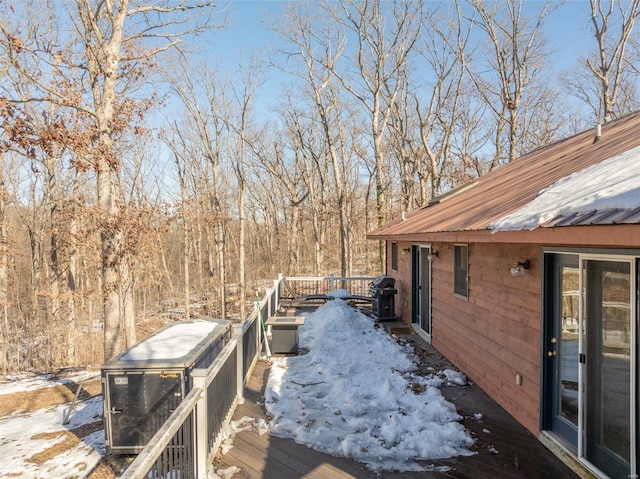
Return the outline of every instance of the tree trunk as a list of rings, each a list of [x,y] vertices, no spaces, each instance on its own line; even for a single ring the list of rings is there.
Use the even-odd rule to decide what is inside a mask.
[[[243,170],[239,176],[238,194],[239,204],[239,274],[239,289],[240,319],[244,320],[246,316],[246,262],[246,251],[245,247],[246,225],[245,196],[245,183],[244,174]],[[244,156],[243,152],[239,153]]]
[[[166,256],[164,248],[160,246],[159,250],[160,252],[160,258],[162,265],[164,276],[168,284],[169,292],[169,296],[171,297],[175,296],[175,290],[172,277],[173,275],[169,269],[167,263]],[[162,244],[162,240],[160,234],[156,231],[156,239],[159,245],[163,245]]]
[[[122,314],[125,336],[125,347],[129,348],[136,344],[137,340],[136,338],[135,317],[135,300],[134,296],[135,288],[135,277],[134,270],[131,264],[131,258],[126,257],[121,260],[120,271],[120,295],[122,302]]]
[[[113,184],[111,168],[106,159],[99,157],[97,178],[98,190],[98,203],[104,216],[101,234],[102,275],[103,314],[104,328],[104,360],[111,359],[121,352],[121,332],[119,286],[118,261],[119,245],[119,235],[116,231],[115,219],[118,211],[113,192]]]
[[[190,267],[191,247],[188,222],[189,221],[183,210],[184,226],[184,240],[183,244],[184,250],[183,261],[184,283],[184,307],[185,311],[184,316],[184,320],[190,320]]]
[[[48,315],[50,319],[49,324],[53,326],[55,333],[55,344],[52,349],[60,352],[53,358],[57,364],[71,364],[72,358],[66,357],[66,347],[63,345],[66,340],[66,324],[61,324],[60,297],[60,286],[59,279],[61,276],[59,261],[58,232],[60,231],[59,216],[59,210],[60,204],[56,178],[56,171],[57,159],[52,155],[48,155],[46,167],[47,181],[47,190],[46,194],[49,205],[49,214],[50,232],[49,241],[49,291],[50,295]]]
[[[0,373],[8,373],[9,365],[8,349],[10,329],[9,331],[8,310],[9,301],[8,292],[8,238],[6,220],[6,198],[7,194],[4,183],[3,154],[0,157],[0,309],[1,320],[0,327]]]
[[[73,365],[77,365],[76,348],[76,336],[75,332],[77,327],[76,308],[75,300],[77,292],[77,285],[76,285],[78,270],[78,260],[76,240],[77,228],[77,224],[74,211],[70,225],[70,241],[69,262],[67,276],[67,287],[69,295],[67,303],[66,332],[66,354]]]
[[[226,273],[225,250],[225,231],[223,222],[219,220],[217,221],[215,234],[216,238],[216,249],[218,278],[218,295],[220,303],[220,313],[222,318],[227,317],[226,304]]]

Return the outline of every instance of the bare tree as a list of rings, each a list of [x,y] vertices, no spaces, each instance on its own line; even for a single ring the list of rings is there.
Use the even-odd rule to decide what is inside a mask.
[[[256,57],[246,66],[240,66],[239,81],[232,81],[227,86],[233,97],[228,104],[229,108],[223,113],[228,135],[228,153],[236,176],[237,188],[239,235],[238,262],[238,276],[240,303],[240,317],[245,318],[247,292],[246,277],[246,231],[247,227],[246,204],[246,190],[248,182],[247,164],[252,150],[251,146],[256,144],[256,136],[260,134],[255,128],[252,117],[255,95],[264,81],[264,64]]]
[[[598,123],[606,122],[634,111],[640,106],[640,98],[638,94],[638,70],[633,54],[639,43],[634,33],[635,22],[640,15],[640,0],[590,0],[590,20],[595,41],[595,48],[591,55],[582,59],[580,67],[564,74],[563,80],[568,91],[587,105],[595,116]]]
[[[314,110],[305,111],[294,104],[293,98],[289,95],[286,103],[279,111],[288,134],[284,137],[290,140],[292,149],[295,155],[295,165],[299,169],[298,173],[304,183],[309,199],[314,250],[313,257],[313,268],[314,274],[320,274],[323,270],[323,263],[324,253],[323,246],[326,237],[325,218],[328,214],[328,202],[325,196],[329,174],[329,164],[323,160],[327,157],[326,144],[322,139],[322,135],[314,126],[317,122],[318,113]]]
[[[225,139],[224,111],[228,106],[222,92],[222,86],[217,72],[205,66],[191,72],[185,63],[181,63],[168,78],[185,110],[185,121],[181,124],[173,123],[173,136],[169,143],[179,163],[178,167],[181,179],[190,190],[188,195],[205,214],[201,215],[206,237],[212,236],[212,241],[207,241],[205,247],[207,254],[207,277],[211,279],[208,290],[215,291],[221,317],[226,317],[226,268],[227,258],[226,243],[229,214],[226,195],[226,179],[223,173],[223,146]],[[207,292],[207,299],[211,295]]]
[[[270,190],[271,195],[277,194],[284,207],[287,227],[288,253],[285,274],[299,276],[302,272],[300,268],[301,252],[301,227],[303,202],[308,198],[309,191],[304,180],[304,168],[302,168],[303,150],[295,147],[292,143],[291,132],[275,130],[274,134],[268,134],[257,144],[251,144],[252,149],[259,161],[255,165],[255,173],[262,185],[270,183],[265,180],[265,176],[271,177],[276,187]]]
[[[415,107],[419,122],[418,126],[422,150],[425,160],[417,163],[422,204],[440,193],[441,186],[446,176],[449,163],[453,161],[451,149],[454,135],[460,119],[463,99],[470,93],[464,86],[468,78],[467,63],[467,56],[474,52],[468,52],[471,23],[465,25],[459,5],[456,3],[452,16],[446,16],[437,11],[428,16],[429,28],[425,29],[424,39],[418,50],[425,61],[433,78],[430,88],[423,95],[415,94]]]
[[[317,10],[312,10],[310,4],[289,4],[285,21],[280,27],[274,27],[286,42],[285,50],[280,52],[288,60],[299,59],[299,64],[292,68],[286,63],[278,64],[279,68],[301,79],[306,88],[306,92],[317,114],[319,125],[324,135],[326,160],[331,165],[338,210],[341,274],[346,275],[349,270],[349,248],[347,191],[348,187],[343,172],[343,163],[349,160],[341,154],[344,150],[339,135],[343,134],[347,125],[342,124],[337,108],[342,101],[336,83],[335,64],[342,55],[346,40],[344,34],[338,30]]]
[[[73,4],[58,5],[48,11],[52,19],[51,25],[71,25],[73,31],[65,36],[65,44],[61,45],[54,35],[59,28],[42,29],[36,45],[33,38],[24,37],[25,32],[3,23],[2,30],[9,48],[12,67],[29,82],[38,93],[29,101],[45,101],[74,109],[87,119],[93,142],[90,155],[84,159],[95,170],[97,179],[97,200],[101,215],[100,229],[101,233],[104,338],[104,352],[106,359],[120,352],[121,317],[120,274],[128,269],[124,263],[127,259],[122,250],[126,240],[119,228],[119,216],[121,205],[119,194],[121,155],[117,148],[118,139],[153,102],[153,96],[147,96],[138,102],[130,95],[150,75],[153,60],[169,49],[178,45],[182,38],[211,27],[210,18],[214,12],[210,3],[156,2],[152,5],[142,1],[130,0],[116,2],[106,1],[78,0]],[[52,84],[49,72],[55,73],[61,81]],[[133,321],[124,318],[129,329]]]
[[[477,65],[470,71],[478,92],[489,108],[495,120],[491,127],[494,132],[495,153],[488,163],[486,170],[490,171],[504,161],[512,161],[522,153],[518,139],[522,116],[525,114],[521,104],[529,88],[541,79],[544,63],[549,54],[543,41],[541,28],[545,19],[554,8],[553,0],[547,0],[540,6],[536,15],[530,17],[524,12],[525,0],[511,0],[501,3],[490,3],[483,0],[470,0],[477,15],[469,19],[487,35],[488,53],[481,65]]]
[[[354,96],[364,107],[368,114],[375,164],[376,206],[379,227],[386,222],[386,183],[385,172],[387,168],[383,143],[395,104],[403,86],[408,62],[418,39],[423,19],[423,1],[397,1],[389,5],[379,0],[356,1],[348,0],[341,0],[335,4],[330,2],[324,3],[325,9],[330,12],[337,23],[345,28],[356,38],[357,46],[351,58],[351,67],[346,74],[339,71],[334,63],[325,63],[325,68],[330,69],[340,80],[342,86]],[[379,247],[380,267],[384,268],[385,245],[381,241]],[[388,10],[383,7],[389,6]]]
[[[188,24],[187,18],[172,19],[171,14],[183,14],[188,10],[190,15],[208,6],[204,4],[190,5],[172,5],[171,1],[153,5],[124,1],[115,4],[99,2],[94,5],[78,0],[76,11],[81,21],[77,26],[81,38],[81,45],[85,48],[87,62],[86,67],[92,89],[93,118],[97,137],[94,162],[97,175],[98,203],[104,215],[102,231],[102,282],[104,302],[104,358],[114,357],[120,350],[120,322],[118,287],[118,266],[121,259],[122,236],[114,222],[118,216],[119,209],[117,196],[119,161],[115,154],[114,138],[116,133],[116,106],[121,69],[126,65],[139,69],[145,61],[178,44],[180,37],[203,28],[199,26],[180,31],[180,25]],[[145,50],[139,51],[142,41],[152,37],[156,44]],[[159,38],[166,43],[157,43]]]

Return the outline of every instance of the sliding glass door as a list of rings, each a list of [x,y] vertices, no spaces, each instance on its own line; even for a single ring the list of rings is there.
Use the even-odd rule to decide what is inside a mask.
[[[637,319],[638,299],[636,257],[546,253],[545,258],[543,359],[543,428],[551,431],[563,440],[579,458],[611,478],[636,477],[637,472],[638,422]]]
[[[632,365],[632,327],[632,293],[631,266],[630,262],[592,260],[582,261],[584,288],[583,330],[586,359],[586,393],[584,397],[585,418],[583,435],[585,459],[613,478],[629,478],[631,463],[631,439],[634,416],[632,409],[633,394]]]

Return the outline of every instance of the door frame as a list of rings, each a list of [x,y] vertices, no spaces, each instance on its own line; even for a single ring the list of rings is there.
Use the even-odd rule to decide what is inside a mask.
[[[551,433],[549,437],[575,457],[584,466],[602,477],[608,477],[586,459],[585,428],[586,397],[589,386],[586,374],[587,363],[580,361],[578,372],[579,384],[578,444],[575,448],[554,432],[551,425],[554,403],[551,389],[554,383],[552,366],[553,362],[547,356],[547,346],[549,340],[555,332],[552,314],[554,289],[557,285],[553,276],[558,263],[552,259],[557,255],[573,255],[577,258],[579,266],[579,354],[585,353],[584,334],[584,297],[585,287],[583,273],[585,261],[602,261],[625,262],[630,264],[631,315],[631,336],[636,339],[631,341],[630,369],[631,380],[630,391],[630,428],[631,446],[630,455],[631,477],[638,477],[640,467],[636,450],[640,442],[640,382],[638,361],[640,344],[638,338],[640,311],[640,250],[634,249],[605,250],[599,249],[548,248],[542,248],[543,259],[541,307],[542,316],[541,331],[541,396],[540,418],[541,430]]]
[[[430,344],[432,336],[432,294],[433,290],[432,285],[432,260],[431,256],[433,251],[431,243],[416,243],[412,245],[412,312],[411,321],[414,326],[414,328],[421,337]],[[429,308],[428,313],[429,331],[425,331],[422,327],[421,319],[422,309],[421,292],[423,264],[424,260],[428,262],[428,280]]]
[[[557,381],[558,363],[561,359],[562,351],[559,351],[560,355],[549,356],[549,351],[558,353],[558,343],[553,343],[552,338],[559,342],[557,309],[560,305],[561,298],[559,278],[557,274],[561,266],[574,267],[580,276],[580,263],[579,256],[573,254],[556,253],[552,255],[543,253],[543,282],[542,309],[543,313],[541,347],[541,430],[553,430],[566,441],[566,445],[577,455],[578,449],[579,424],[575,424],[575,432],[569,421],[556,419],[556,409],[559,392],[556,385]],[[579,306],[580,302],[578,297],[578,309],[576,313],[578,320],[580,316]],[[580,369],[576,365],[578,376],[577,381],[580,382]],[[578,291],[581,285],[577,285]],[[557,425],[558,429],[554,429]]]

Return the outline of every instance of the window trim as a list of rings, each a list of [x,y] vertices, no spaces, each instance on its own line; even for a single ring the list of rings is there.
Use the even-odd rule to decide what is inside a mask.
[[[469,299],[469,244],[458,244],[454,244],[453,259],[453,292],[454,296],[458,297],[465,300]],[[457,249],[463,247],[464,247],[466,252],[466,261],[464,265],[458,265],[457,262],[458,255],[457,254]],[[464,271],[465,292],[458,290],[458,284],[461,279],[459,275]],[[462,268],[458,266],[464,266]]]
[[[396,241],[392,241],[394,242],[391,242],[391,270],[396,271],[398,271],[398,244]]]

